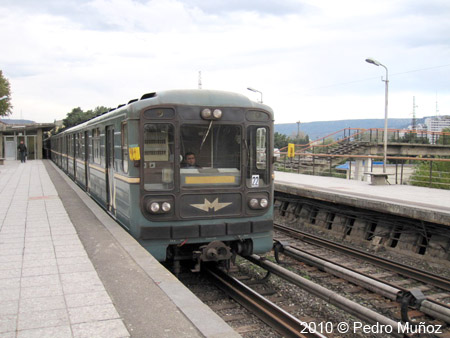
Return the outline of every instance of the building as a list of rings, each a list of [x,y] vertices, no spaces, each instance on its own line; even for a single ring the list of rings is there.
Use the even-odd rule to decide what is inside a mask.
[[[4,158],[8,160],[19,160],[17,146],[23,140],[28,150],[28,160],[43,159],[43,144],[44,134],[54,128],[54,123],[35,123],[34,121],[26,120],[2,119],[0,121],[0,158]]]

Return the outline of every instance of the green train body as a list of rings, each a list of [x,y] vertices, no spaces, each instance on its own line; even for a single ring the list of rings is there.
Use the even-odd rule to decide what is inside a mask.
[[[273,218],[273,111],[267,106],[251,101],[243,95],[221,91],[201,90],[172,90],[147,94],[138,100],[134,100],[109,112],[60,133],[50,139],[52,160],[75,181],[111,215],[159,261],[177,261],[185,259],[193,259],[197,261],[226,260],[235,254],[264,253],[272,249]],[[198,167],[187,167],[185,153],[195,153]]]

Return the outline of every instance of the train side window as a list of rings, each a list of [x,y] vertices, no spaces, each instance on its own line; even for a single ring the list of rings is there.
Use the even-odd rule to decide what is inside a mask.
[[[174,125],[162,123],[163,124],[144,124],[144,159],[144,189],[149,190],[166,190],[173,189],[174,185]]]
[[[92,130],[92,146],[93,162],[97,164],[99,164],[101,163],[100,154],[100,129],[98,128]]]
[[[122,157],[122,168],[124,173],[128,173],[128,134],[127,123],[122,123],[121,128],[121,137]]]

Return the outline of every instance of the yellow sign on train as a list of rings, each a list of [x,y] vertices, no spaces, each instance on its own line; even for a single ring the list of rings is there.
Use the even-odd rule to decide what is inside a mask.
[[[130,160],[135,161],[139,161],[140,159],[140,148],[138,147],[130,147],[129,150],[129,156]]]
[[[289,158],[293,158],[295,155],[295,144],[289,143],[288,146],[288,156]]]

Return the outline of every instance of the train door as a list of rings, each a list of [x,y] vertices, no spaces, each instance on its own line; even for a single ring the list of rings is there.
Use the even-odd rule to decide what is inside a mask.
[[[77,165],[78,149],[79,151],[78,142],[79,142],[78,137],[78,133],[75,133],[72,138],[73,143],[72,147],[73,161],[73,175],[74,181],[76,181]]]
[[[85,174],[85,185],[86,191],[89,191],[89,171],[88,173],[89,167],[89,133],[90,132],[86,131],[84,133],[84,160],[85,166],[84,170]]]
[[[111,213],[115,213],[115,195],[114,172],[114,126],[107,126],[106,129],[106,181],[107,203],[107,208]]]
[[[65,146],[64,148],[66,156],[65,163],[65,170],[68,174],[69,170],[69,138],[70,137],[68,134],[65,139]]]

